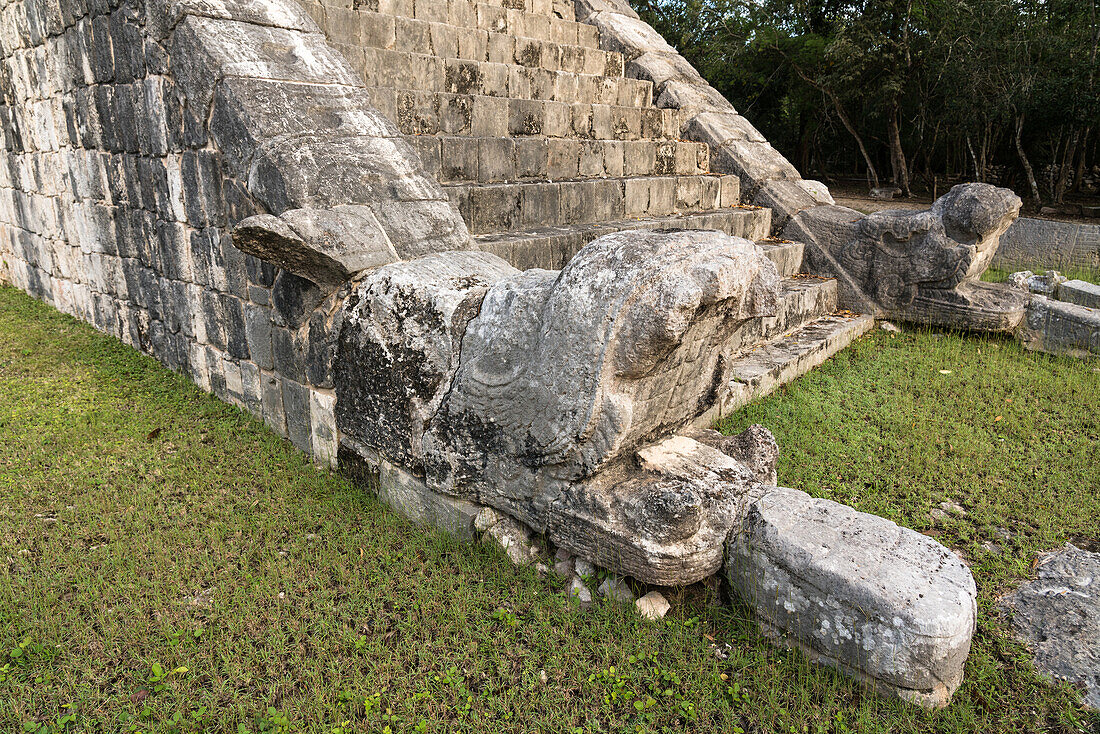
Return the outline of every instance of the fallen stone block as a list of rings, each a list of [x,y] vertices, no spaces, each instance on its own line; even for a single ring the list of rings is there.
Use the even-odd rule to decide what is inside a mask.
[[[1059,300],[1094,309],[1100,309],[1100,285],[1076,279],[1064,281],[1058,285],[1057,296]]]
[[[1083,358],[1100,355],[1100,310],[1055,300],[1039,295],[1033,295],[1028,305],[1026,318],[1017,331],[1016,336],[1023,346],[1030,350]]]
[[[838,667],[857,678],[911,702],[930,708],[945,706],[960,683],[975,627],[976,586],[969,570],[959,558],[932,539],[884,519],[791,489],[777,488],[767,492],[750,507],[743,524],[730,535],[726,572],[735,592],[758,614],[764,628],[806,651],[814,659]]]
[[[890,186],[892,187],[881,187],[873,188],[870,192],[870,198],[877,200],[892,200],[903,193],[900,188]]]
[[[538,549],[533,543],[531,530],[523,524],[508,516],[484,507],[474,521],[475,529],[483,532],[482,541],[487,544],[496,546],[503,550],[511,562],[518,566],[531,565],[541,558]]]
[[[645,22],[610,10],[606,10],[590,16],[587,20],[600,30],[600,45],[607,50],[620,52],[628,61],[650,51],[660,52],[672,55],[678,55],[664,38]]]
[[[1068,279],[1054,270],[1048,270],[1041,274],[1036,274],[1030,271],[1023,271],[1012,273],[1008,278],[1007,282],[1014,287],[1035,294],[1049,296],[1056,296],[1059,286]]]
[[[622,603],[630,603],[635,601],[635,597],[628,584],[622,578],[608,577],[599,585],[597,590],[601,597],[606,598]]]
[[[1032,651],[1037,668],[1056,679],[1067,681],[1084,687],[1084,704],[1100,711],[1100,553],[1087,552],[1068,543],[1062,550],[1040,556],[1035,569],[1036,577],[1002,599],[1000,605],[1011,613],[1012,622],[1019,635]]]
[[[586,607],[591,604],[593,598],[592,593],[581,578],[574,576],[569,584],[567,592],[570,599],[579,603],[582,607]]]

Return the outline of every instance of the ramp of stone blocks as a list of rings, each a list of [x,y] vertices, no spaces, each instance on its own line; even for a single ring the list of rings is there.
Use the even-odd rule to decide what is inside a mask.
[[[755,196],[762,179],[730,163],[733,149],[724,141],[690,135],[706,122],[710,131],[731,107],[625,5],[616,8],[532,0],[378,0],[349,6],[341,0],[308,0],[302,4],[363,77],[372,103],[391,117],[462,214],[473,237],[472,247],[493,253],[519,268],[562,269],[583,246],[602,235],[625,230],[712,229],[759,242],[785,276],[801,270],[802,246],[767,239],[775,224],[771,207],[741,204],[746,185]],[[726,402],[727,411],[743,403],[746,387],[750,396],[798,376],[866,330],[868,321],[825,318],[837,308],[838,291],[825,285],[812,318],[790,319],[786,333],[755,333],[759,344],[813,323],[794,337],[810,355],[784,358],[770,382],[748,381],[722,391],[743,396]],[[663,78],[659,68],[682,71],[699,90],[693,97],[686,85]],[[755,141],[764,139],[733,112],[730,124]],[[825,202],[828,191],[808,184],[804,187]],[[770,165],[785,174],[794,170],[779,158]],[[716,111],[698,114],[705,99],[712,99]],[[771,160],[757,150],[756,161]],[[646,42],[657,48],[640,52]]]
[[[635,228],[709,228],[752,239],[763,239],[772,228],[769,210],[741,205],[739,177],[713,174],[707,144],[682,140],[680,111],[656,106],[653,82],[624,76],[624,56],[620,51],[603,49],[600,28],[578,21],[572,6],[539,1],[482,3],[472,0],[382,0],[349,8],[340,2],[324,0],[304,4],[366,80],[374,104],[393,118],[461,211],[479,248],[496,253],[519,267],[561,267],[582,245],[604,233]]]

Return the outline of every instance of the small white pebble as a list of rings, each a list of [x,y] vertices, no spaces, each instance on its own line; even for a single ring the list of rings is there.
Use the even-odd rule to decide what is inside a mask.
[[[638,599],[635,603],[641,615],[646,618],[652,620],[656,620],[664,617],[668,612],[670,608],[670,604],[660,592],[653,591]]]
[[[571,581],[568,590],[569,597],[576,600],[582,604],[589,604],[592,600],[592,595],[590,591],[580,578],[574,577]]]

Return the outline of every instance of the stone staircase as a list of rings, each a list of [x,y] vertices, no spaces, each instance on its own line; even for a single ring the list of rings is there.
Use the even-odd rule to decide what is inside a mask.
[[[711,173],[709,145],[680,139],[683,112],[655,107],[653,82],[625,77],[623,54],[601,48],[598,28],[577,21],[573,4],[534,0],[322,0],[302,3],[334,45],[364,77],[372,104],[392,119],[461,213],[477,248],[498,255],[517,268],[561,269],[586,243],[611,232],[633,229],[714,229],[758,242],[784,275],[780,314],[744,330],[746,353],[755,349],[753,373],[745,375],[746,396],[761,394],[816,365],[870,327],[869,318],[836,316],[837,292],[835,281],[794,277],[801,269],[802,245],[767,239],[772,227],[772,209],[741,204],[739,176]],[[732,396],[720,406],[719,415],[733,411],[747,400]]]

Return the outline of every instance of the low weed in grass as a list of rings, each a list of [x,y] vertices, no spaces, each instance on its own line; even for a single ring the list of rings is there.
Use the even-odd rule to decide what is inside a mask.
[[[1083,732],[1098,726],[1068,686],[1052,686],[1035,672],[994,608],[997,595],[1028,575],[1036,554],[1097,529],[1099,377],[1089,364],[1025,353],[1010,342],[923,331],[865,337],[814,372],[725,422],[727,432],[760,421],[778,435],[781,482],[878,513],[932,535],[969,558],[980,588],[978,629],[964,684],[947,710],[929,713],[874,694],[850,679],[767,641],[746,609],[736,602],[711,607],[687,591],[669,590],[675,610],[659,623],[641,620],[631,606],[599,602],[588,612],[567,601],[561,583],[509,566],[500,554],[408,523],[335,474],[320,470],[256,420],[212,398],[148,358],[9,288],[0,288],[0,731],[185,732],[596,732],[600,731],[843,732]],[[948,500],[967,511],[936,518],[930,512]]]

